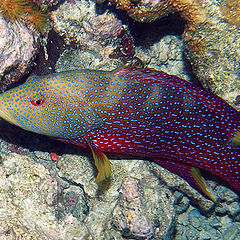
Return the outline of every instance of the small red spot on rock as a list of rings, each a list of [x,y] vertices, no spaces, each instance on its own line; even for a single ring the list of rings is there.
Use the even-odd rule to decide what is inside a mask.
[[[13,144],[9,144],[8,148],[11,152],[15,152],[19,154],[24,155],[28,154],[28,150],[22,148],[18,146]]]
[[[59,154],[58,156],[57,154],[53,152],[51,153],[50,154],[51,160],[55,162],[57,162],[59,158]]]
[[[73,199],[68,199],[67,201],[71,206],[75,205],[76,201]]]

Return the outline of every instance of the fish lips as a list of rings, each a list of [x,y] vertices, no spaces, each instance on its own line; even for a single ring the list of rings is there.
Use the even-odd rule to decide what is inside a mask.
[[[12,112],[14,112],[14,110],[10,109],[6,109],[0,101],[0,117],[6,121],[23,129],[29,131],[29,129],[25,128],[23,124],[20,123],[22,122],[19,122]],[[24,121],[29,121],[23,116],[20,116],[26,120]],[[19,115],[18,117],[20,117]]]
[[[0,117],[10,123],[18,126],[17,122],[15,118],[11,113],[11,110],[9,110],[5,109],[2,103],[0,103]]]

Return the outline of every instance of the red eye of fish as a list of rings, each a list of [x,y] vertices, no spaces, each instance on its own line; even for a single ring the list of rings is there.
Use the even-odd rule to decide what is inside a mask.
[[[43,104],[44,102],[44,100],[40,99],[36,100],[32,100],[31,103],[35,106],[39,106]]]

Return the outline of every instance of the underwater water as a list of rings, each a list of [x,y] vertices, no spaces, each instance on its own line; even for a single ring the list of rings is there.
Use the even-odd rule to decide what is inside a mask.
[[[0,239],[90,239],[94,240],[141,239],[167,239],[240,240],[239,163],[239,60],[240,31],[239,2],[225,0],[183,1],[82,1],[78,0],[70,1],[16,1],[0,0],[0,74],[1,78],[0,113],[0,192],[1,199]]]

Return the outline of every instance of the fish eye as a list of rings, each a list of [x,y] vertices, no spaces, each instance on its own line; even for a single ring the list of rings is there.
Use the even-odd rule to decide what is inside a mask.
[[[31,100],[32,105],[37,106],[41,106],[44,102],[44,100],[40,99],[36,100]]]

